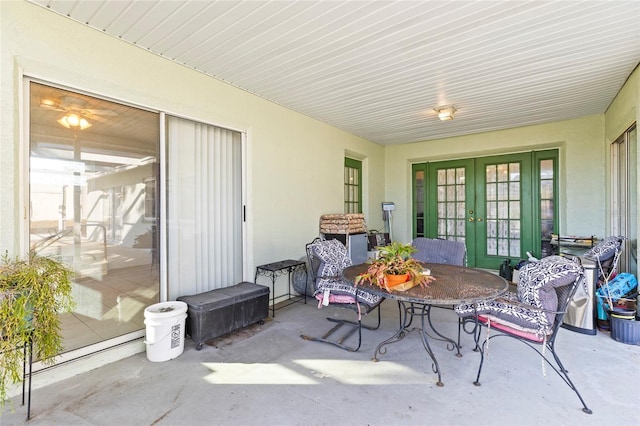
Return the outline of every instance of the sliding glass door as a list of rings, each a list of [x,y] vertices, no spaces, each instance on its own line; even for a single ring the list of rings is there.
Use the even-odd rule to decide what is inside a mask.
[[[184,119],[161,114],[35,81],[27,81],[26,88],[29,94],[29,196],[28,210],[30,248],[39,254],[56,257],[71,266],[75,272],[73,296],[77,306],[72,313],[61,315],[65,360],[144,336],[144,309],[155,303],[234,284],[243,281],[244,237],[243,142],[242,133]],[[165,125],[165,156],[160,155],[162,121]]]
[[[29,82],[29,227],[30,247],[39,254],[55,256],[74,268],[75,274],[73,296],[77,306],[73,312],[62,316],[63,345],[66,352],[144,330],[144,308],[159,301],[158,227],[156,185],[158,181],[160,131],[159,114],[49,85]]]
[[[242,197],[242,135],[238,132],[185,119],[167,116],[167,198],[168,296],[171,301],[181,295],[195,294],[232,285],[242,281],[243,273],[243,233],[244,211]]]

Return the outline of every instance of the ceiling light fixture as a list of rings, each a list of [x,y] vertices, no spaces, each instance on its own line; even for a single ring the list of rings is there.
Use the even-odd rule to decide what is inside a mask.
[[[86,129],[92,126],[85,118],[73,113],[70,113],[56,121],[66,128],[80,128],[80,130]]]
[[[442,121],[452,120],[454,117],[454,115],[457,110],[453,105],[447,105],[443,106],[439,106],[433,109],[438,113],[438,118]]]

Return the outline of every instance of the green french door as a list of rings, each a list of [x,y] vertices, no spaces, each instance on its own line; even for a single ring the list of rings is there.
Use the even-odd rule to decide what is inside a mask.
[[[513,265],[529,251],[539,256],[544,251],[557,222],[555,203],[557,188],[557,151],[553,150],[440,162],[417,164],[413,165],[414,227],[414,236],[449,239],[465,242],[467,249],[467,262],[469,266],[496,269],[506,259],[510,259]]]

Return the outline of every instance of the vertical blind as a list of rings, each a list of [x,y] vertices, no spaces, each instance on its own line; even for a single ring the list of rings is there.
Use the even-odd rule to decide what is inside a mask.
[[[195,294],[232,285],[242,281],[242,181],[241,136],[238,132],[175,117],[167,116],[167,271],[169,300],[175,300],[178,296]]]

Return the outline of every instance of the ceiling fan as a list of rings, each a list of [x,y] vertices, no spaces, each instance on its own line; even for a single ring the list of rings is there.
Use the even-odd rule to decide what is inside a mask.
[[[101,116],[114,116],[119,115],[115,111],[107,109],[101,109],[87,108],[88,103],[87,100],[74,96],[68,95],[64,95],[57,98],[51,98],[45,97],[41,98],[39,106],[45,109],[64,112],[65,116],[56,121],[63,126],[69,128],[75,128],[79,127],[82,130],[91,126],[87,119],[94,119],[100,121],[106,121]]]

